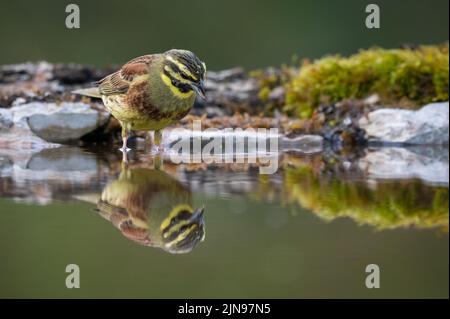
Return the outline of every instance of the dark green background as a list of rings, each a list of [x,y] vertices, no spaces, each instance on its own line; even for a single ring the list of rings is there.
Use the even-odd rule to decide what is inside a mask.
[[[147,0],[131,1],[104,0],[98,1],[20,1],[1,1],[0,6],[0,64],[21,62],[31,60],[48,60],[52,62],[72,62],[102,65],[125,62],[131,58],[143,54],[164,51],[173,47],[191,49],[206,61],[211,70],[239,65],[252,68],[289,62],[294,54],[303,57],[313,58],[332,53],[348,54],[372,46],[395,47],[403,43],[427,44],[448,41],[448,16],[449,0],[399,0],[393,1],[354,0],[340,1],[322,0],[290,1],[244,1],[240,0],[216,1]],[[69,3],[78,3],[81,10],[81,30],[68,30],[65,26],[65,6]],[[367,30],[364,23],[366,17],[365,8],[368,3],[378,3],[381,8],[381,30]]]

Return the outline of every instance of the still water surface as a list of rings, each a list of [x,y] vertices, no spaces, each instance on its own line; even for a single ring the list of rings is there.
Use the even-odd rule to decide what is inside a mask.
[[[276,174],[268,176],[258,174],[257,166],[246,164],[171,164],[141,152],[132,153],[128,167],[122,165],[120,156],[110,151],[86,151],[74,147],[39,151],[32,156],[17,154],[2,154],[0,164],[0,297],[118,297],[163,298],[248,297],[256,298],[349,297],[373,298],[390,297],[448,297],[449,242],[448,233],[448,181],[432,181],[411,176],[374,177],[362,163],[360,157],[349,160],[323,153],[311,155],[283,154],[280,159],[280,168]],[[365,288],[365,266],[374,263],[381,268],[381,289]],[[65,267],[72,263],[79,265],[81,272],[81,289],[67,289]]]

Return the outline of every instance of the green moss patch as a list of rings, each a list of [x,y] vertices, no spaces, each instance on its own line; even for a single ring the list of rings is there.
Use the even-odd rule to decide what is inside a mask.
[[[389,50],[378,48],[363,50],[356,54],[346,58],[338,56],[330,56],[311,62],[304,62],[298,70],[289,77],[285,75],[282,79],[285,90],[285,100],[281,108],[284,112],[304,118],[310,117],[315,109],[322,104],[333,103],[347,99],[362,99],[377,93],[383,106],[390,106],[415,108],[431,102],[448,100],[449,90],[449,48],[447,44],[439,46],[422,46],[412,49],[393,49]],[[262,82],[260,97],[264,99],[269,95],[268,90],[276,81],[273,76]]]

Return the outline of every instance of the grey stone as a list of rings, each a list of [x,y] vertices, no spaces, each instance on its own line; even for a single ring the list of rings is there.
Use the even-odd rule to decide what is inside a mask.
[[[90,172],[93,174],[98,171],[97,162],[96,157],[92,154],[87,153],[78,148],[77,147],[62,147],[42,150],[42,151],[33,155],[27,164],[27,169],[33,171],[71,172]]]
[[[0,109],[0,147],[8,149],[31,149],[36,150],[56,146],[52,143],[64,143],[77,140],[84,135],[93,131],[101,127],[106,124],[110,116],[108,113],[93,109],[90,105],[83,103],[73,103],[65,102],[60,104],[39,102],[33,102],[20,105],[7,109]]]
[[[365,130],[370,142],[389,144],[429,145],[448,145],[449,141],[449,102],[435,103],[427,105],[417,111],[397,109],[383,109],[375,110],[359,120],[359,127]]]
[[[109,118],[109,114],[100,112],[91,108],[90,105],[83,103],[73,103],[65,102],[59,105],[52,103],[34,102],[15,106],[7,110],[9,118],[13,123],[16,129],[30,130],[37,136],[49,142],[60,143],[64,143],[76,140],[100,127],[106,123]]]
[[[97,156],[77,147],[59,146],[38,151],[21,148],[17,150],[0,148],[0,180],[5,181],[0,190],[0,196],[11,198],[15,201],[38,204],[50,204],[54,199],[71,200],[78,192],[100,192],[104,181],[107,176],[111,176],[110,167],[99,161]]]
[[[358,165],[361,170],[367,173],[369,178],[378,179],[407,179],[418,178],[428,183],[448,186],[449,182],[449,170],[448,147],[439,147],[423,146],[411,148],[387,147],[380,148],[369,151],[364,157],[358,160]]]
[[[304,153],[317,153],[322,151],[323,147],[323,137],[316,135],[303,135],[292,138],[290,138],[283,136],[281,136],[279,141],[280,149],[284,151],[292,151]]]
[[[10,112],[7,111],[9,110],[4,109],[0,109],[0,132],[5,132],[10,130],[10,129],[13,125],[12,117]]]
[[[23,151],[37,151],[48,148],[52,148],[57,146],[60,144],[51,143],[46,141],[41,138],[34,135],[29,130],[21,129],[17,129],[13,127],[9,132],[0,134],[0,149],[5,150],[10,150],[14,152]]]
[[[57,143],[64,143],[80,139],[83,136],[95,130],[99,125],[99,117],[98,113],[89,113],[85,114],[73,113],[54,113],[52,114],[34,114],[28,118],[28,124],[32,132],[46,141]]]
[[[206,113],[208,117],[222,117],[226,115],[224,111],[224,110],[219,107],[207,106],[205,109],[205,113]]]
[[[282,86],[278,86],[271,91],[269,95],[269,100],[273,102],[283,103],[285,99],[286,91],[284,87]]]
[[[12,103],[12,106],[16,106],[21,105],[26,103],[26,99],[22,97],[20,97],[16,98]]]

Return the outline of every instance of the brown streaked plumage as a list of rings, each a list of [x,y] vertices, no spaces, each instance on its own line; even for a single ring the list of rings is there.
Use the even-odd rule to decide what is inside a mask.
[[[204,87],[205,65],[190,51],[174,49],[161,54],[145,55],[131,60],[122,66],[120,70],[107,76],[98,82],[98,87],[80,90],[73,92],[80,94],[101,98],[109,112],[122,124],[123,145],[121,149],[125,154],[127,150],[127,138],[130,130],[155,130],[155,144],[159,145],[161,138],[161,129],[183,118],[192,107],[197,93],[204,98]]]
[[[123,94],[127,92],[134,79],[139,76],[146,75],[150,66],[152,62],[155,58],[153,55],[146,55],[131,60],[124,65],[122,67],[120,70],[107,76],[99,81],[98,86],[100,94],[105,95]]]

